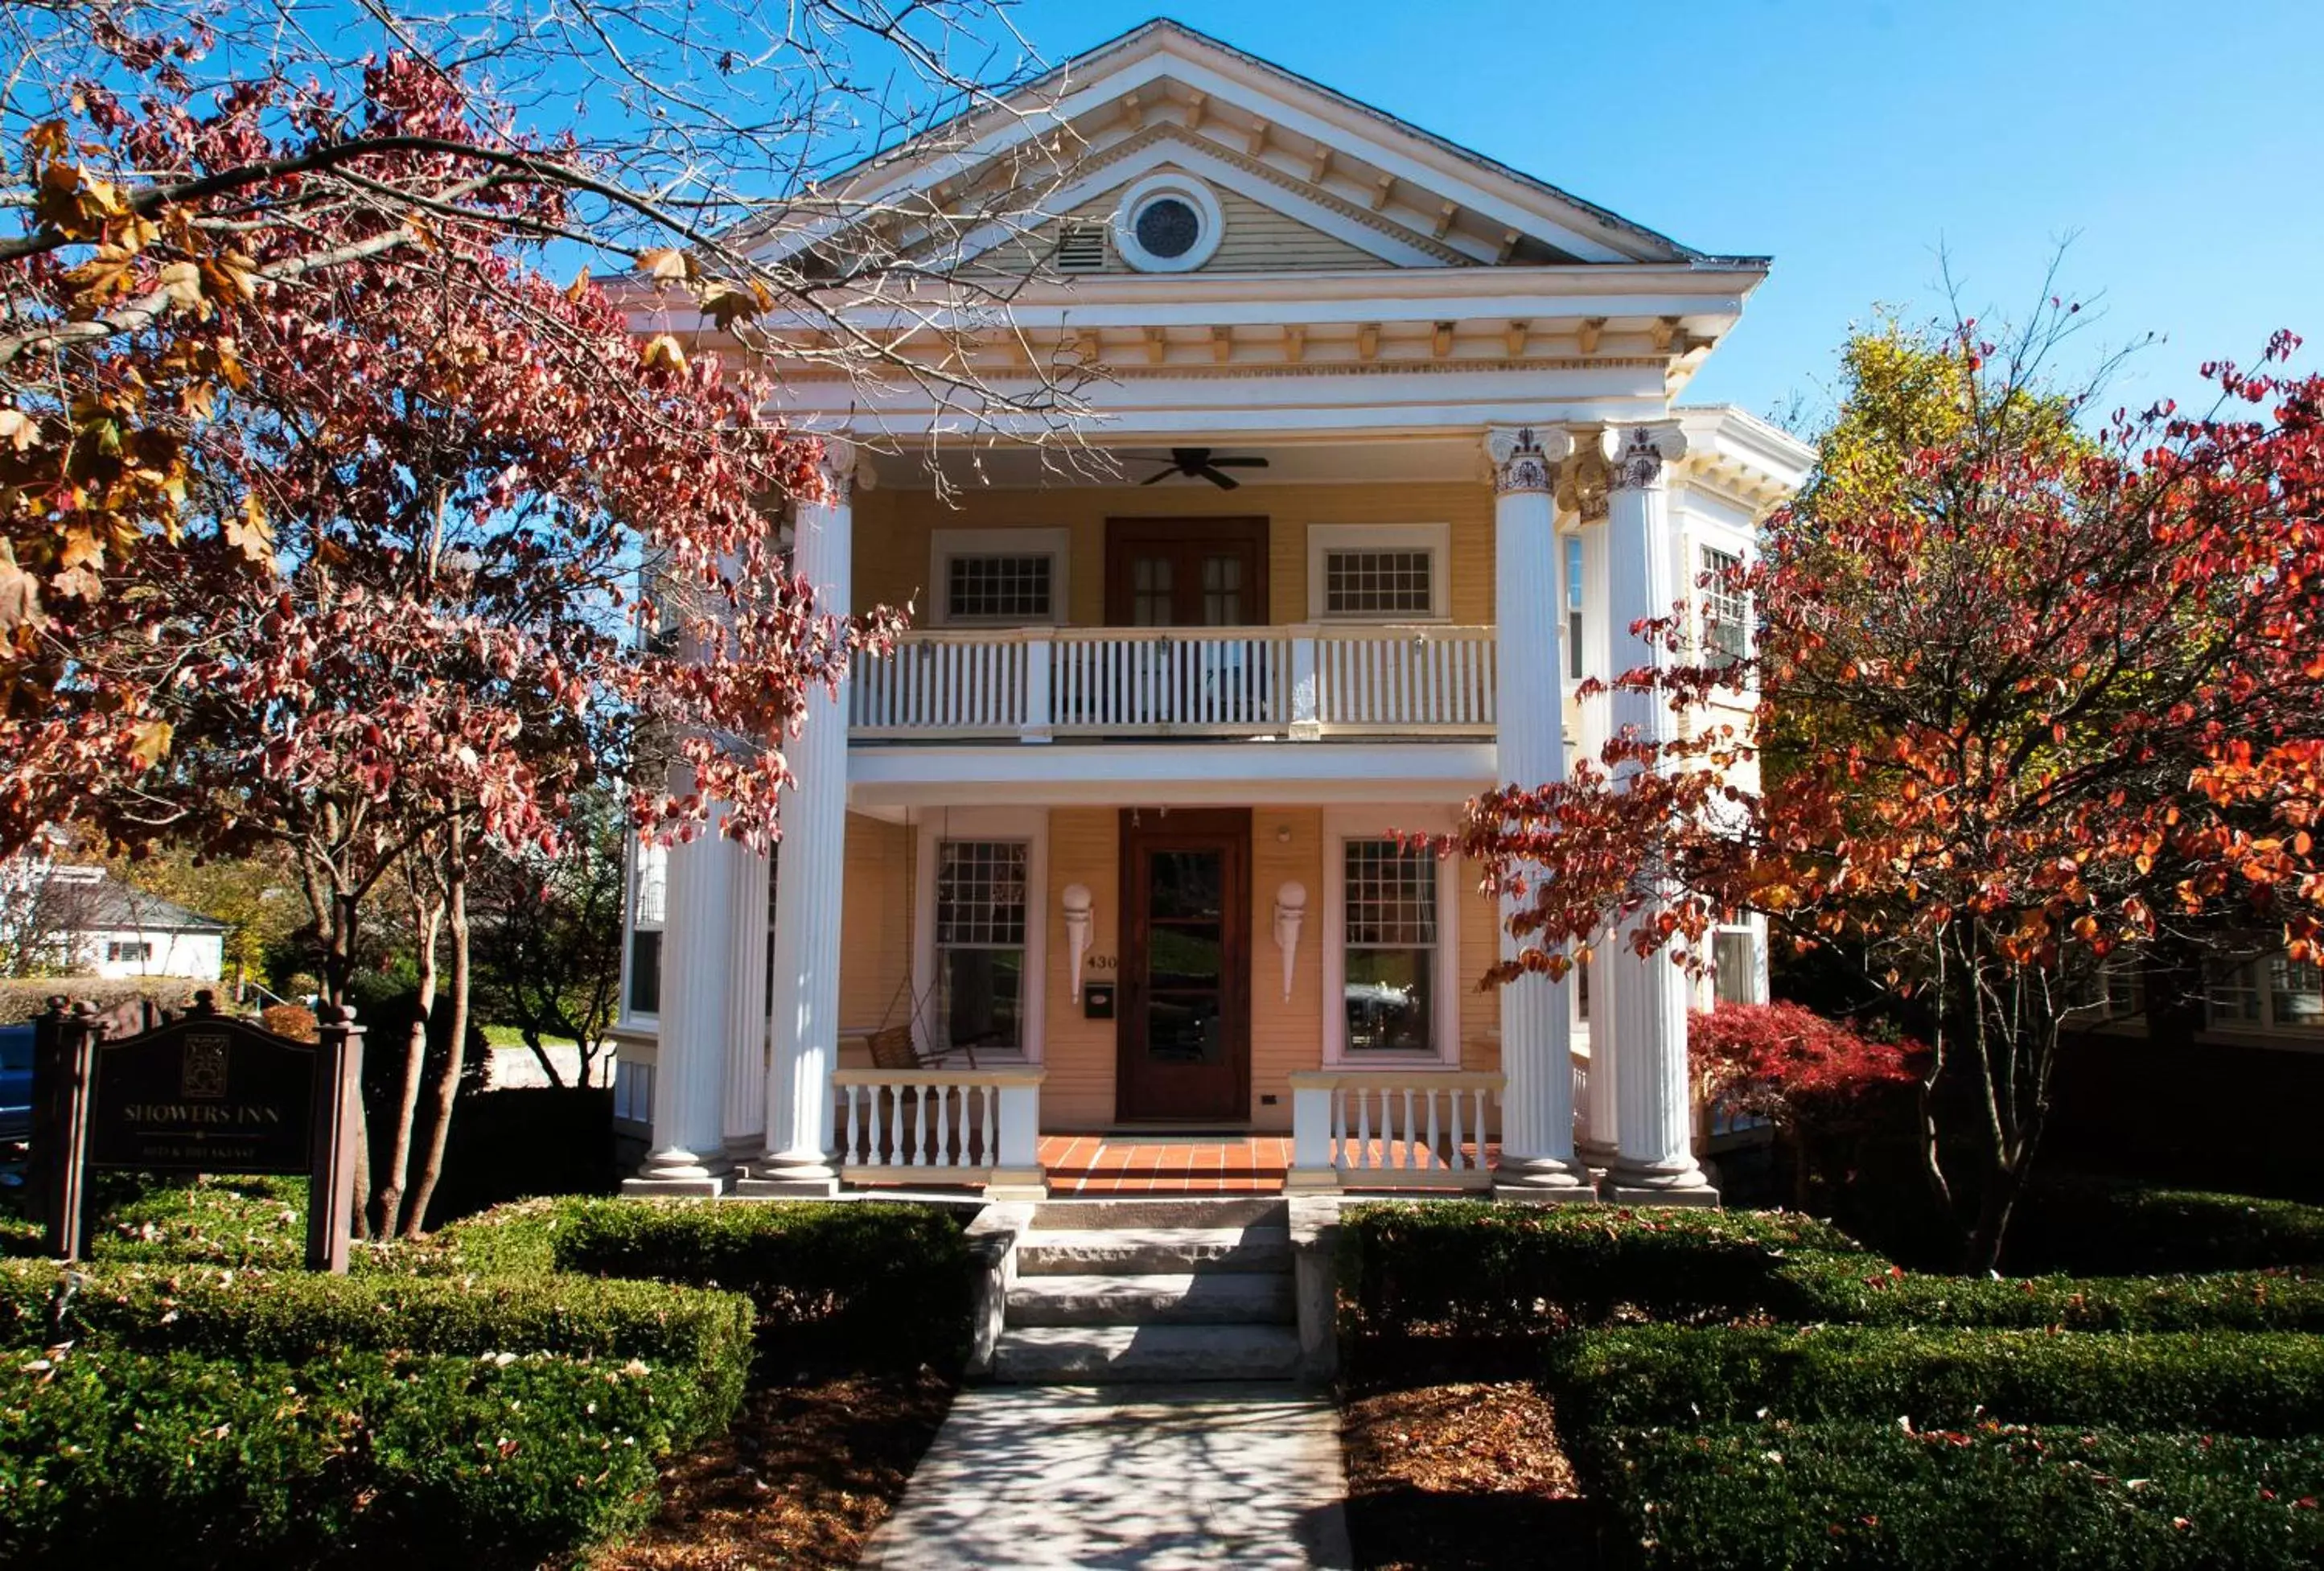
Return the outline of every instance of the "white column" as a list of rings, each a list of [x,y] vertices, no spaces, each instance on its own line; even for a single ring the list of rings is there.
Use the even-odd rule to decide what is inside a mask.
[[[1591,970],[1591,1063],[1577,1143],[1578,1153],[1595,1169],[1610,1165],[1617,1147],[1619,1026],[1612,993],[1617,983],[1616,943],[1603,933],[1594,945]],[[1609,679],[1610,628],[1607,516],[1604,498],[1581,497],[1582,556],[1583,670],[1576,674],[1603,681]],[[1600,762],[1608,735],[1608,698],[1601,694],[1582,703],[1580,744],[1586,759]]]
[[[1552,467],[1572,452],[1572,439],[1561,428],[1495,428],[1486,437],[1496,492],[1497,779],[1505,783],[1536,787],[1563,779],[1562,648],[1564,616],[1558,587],[1558,545],[1554,529]],[[1588,1195],[1588,1173],[1574,1156],[1570,1002],[1560,983],[1530,973],[1503,985],[1499,997],[1503,1074],[1501,1154],[1496,1187],[1542,1198]],[[1504,900],[1503,955],[1514,955],[1517,942],[1505,927],[1515,902]]]
[[[832,1075],[836,1067],[841,919],[846,823],[848,696],[844,679],[835,695],[819,688],[809,694],[804,727],[785,749],[794,779],[780,805],[782,847],[773,941],[773,997],[764,1159],[753,1165],[743,1191],[757,1194],[832,1193],[837,1184],[830,1156],[833,1141]],[[793,572],[816,587],[818,608],[838,615],[852,611],[852,447],[834,440],[827,448],[828,500],[797,508]]]
[[[740,1152],[760,1150],[765,1131],[769,1021],[764,979],[768,966],[770,857],[765,854],[730,841],[734,865],[726,929],[729,956],[729,988],[725,1048],[727,1066],[724,1104],[724,1135],[729,1145]]]
[[[1692,1154],[1692,1091],[1687,1063],[1688,979],[1663,949],[1643,962],[1618,938],[1606,969],[1621,978],[1611,989],[1620,1062],[1617,1076],[1617,1150],[1606,1181],[1609,1197],[1629,1203],[1698,1203],[1717,1198]],[[1634,622],[1667,615],[1681,592],[1677,530],[1670,513],[1665,470],[1686,451],[1683,434],[1674,423],[1609,427],[1601,440],[1610,467],[1608,532],[1611,671],[1670,665],[1674,657],[1659,641],[1642,639],[1628,631]],[[1643,740],[1668,743],[1677,735],[1674,716],[1664,694],[1617,691],[1609,707],[1609,723],[1618,733],[1627,728]],[[1654,920],[1660,907],[1650,900],[1632,924]]]
[[[714,1196],[724,1192],[732,1175],[724,1147],[723,1110],[729,974],[724,936],[736,860],[720,828],[724,809],[713,803],[709,823],[692,839],[671,847],[668,857],[660,999],[653,1109],[653,1150],[637,1176],[624,1182],[626,1193]],[[694,789],[690,769],[673,771],[672,791],[682,798]]]

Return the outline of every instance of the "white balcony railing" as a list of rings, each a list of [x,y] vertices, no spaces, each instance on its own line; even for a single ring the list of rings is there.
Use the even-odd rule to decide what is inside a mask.
[[[853,733],[861,739],[1049,741],[1056,737],[1281,735],[1301,740],[1337,734],[1489,735],[1494,726],[1497,644],[1492,627],[1292,625],[1259,628],[1089,629],[1019,628],[909,633],[890,655],[858,661],[851,682]]]
[[[842,1180],[851,1184],[972,1185],[992,1190],[1038,1187],[1042,1179],[1038,1153],[1039,1092],[1045,1072],[1037,1067],[1013,1066],[980,1069],[839,1069],[832,1075],[835,1140]]]
[[[1294,1071],[1289,1076],[1294,1104],[1294,1140],[1287,1187],[1295,1188],[1391,1188],[1486,1189],[1493,1181],[1489,1157],[1489,1113],[1506,1083],[1499,1072],[1406,1069]]]

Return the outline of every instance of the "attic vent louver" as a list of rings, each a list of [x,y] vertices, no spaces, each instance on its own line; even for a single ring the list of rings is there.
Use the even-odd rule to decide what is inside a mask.
[[[1067,224],[1063,229],[1056,251],[1056,264],[1058,271],[1065,273],[1102,272],[1105,264],[1105,226],[1100,224]]]

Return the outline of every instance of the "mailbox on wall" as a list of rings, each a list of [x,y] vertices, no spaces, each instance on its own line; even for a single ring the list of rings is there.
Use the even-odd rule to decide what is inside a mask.
[[[1112,1020],[1115,1016],[1115,985],[1110,984],[1086,984],[1083,990],[1084,1018],[1093,1020]]]

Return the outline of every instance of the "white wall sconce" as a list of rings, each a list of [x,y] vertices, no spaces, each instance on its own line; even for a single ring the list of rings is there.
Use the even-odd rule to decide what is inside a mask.
[[[1084,958],[1089,950],[1092,929],[1093,896],[1087,886],[1078,883],[1067,885],[1061,892],[1061,902],[1067,933],[1069,952],[1069,977],[1076,994],[1080,988]]]
[[[1296,952],[1308,901],[1308,892],[1297,881],[1287,881],[1278,887],[1274,910],[1274,934],[1281,956],[1284,1001],[1287,1003],[1292,997],[1296,967]]]

